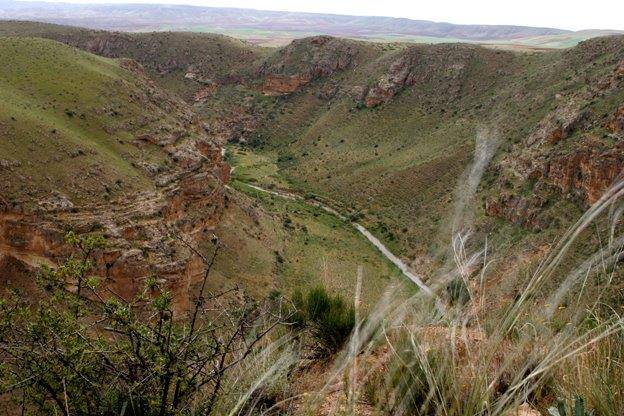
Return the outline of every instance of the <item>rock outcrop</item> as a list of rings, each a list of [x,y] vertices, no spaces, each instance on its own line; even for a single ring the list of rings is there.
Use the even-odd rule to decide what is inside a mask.
[[[542,120],[534,131],[525,141],[528,146],[540,145],[545,143],[554,144],[568,137],[588,116],[588,110],[584,109],[581,102],[572,101],[557,107],[554,111],[550,113]]]
[[[46,150],[59,168],[40,174],[33,168],[32,152],[0,165],[0,289],[10,286],[26,289],[33,286],[32,272],[42,264],[55,266],[69,255],[70,249],[63,239],[67,231],[72,230],[79,234],[97,233],[107,237],[108,247],[95,253],[96,273],[113,292],[127,298],[135,294],[145,278],[154,274],[173,295],[176,308],[181,311],[188,307],[189,293],[203,273],[203,266],[190,249],[210,241],[226,202],[225,185],[229,180],[230,169],[222,160],[220,147],[214,137],[208,136],[197,116],[187,104],[155,86],[147,77],[141,65],[131,60],[122,60],[120,66],[132,72],[93,86],[103,90],[102,101],[94,109],[87,103],[77,103],[91,120],[93,130],[100,129],[108,133],[99,136],[111,141],[101,148],[92,146],[82,136],[52,135],[58,146]],[[12,143],[28,143],[28,137],[18,131],[10,138]],[[108,172],[126,172],[117,182],[110,179]],[[79,123],[81,118],[68,115],[68,123]],[[116,170],[106,170],[106,164],[116,164]],[[94,161],[84,164],[88,156]],[[77,142],[80,148],[69,147]],[[130,103],[126,107],[115,104]]]
[[[585,137],[575,149],[569,152],[556,154],[551,157],[544,172],[543,179],[553,184],[564,194],[577,196],[588,205],[594,204],[614,181],[624,175],[624,141],[620,141],[610,149],[592,137]]]
[[[413,85],[416,81],[416,77],[412,72],[411,57],[407,56],[403,56],[391,64],[388,73],[382,76],[373,87],[369,89],[364,99],[364,105],[368,108],[374,107],[388,101],[404,88]]]
[[[512,175],[522,184],[512,190],[508,190],[486,201],[485,210],[487,215],[501,218],[529,229],[538,230],[546,227],[550,219],[543,217],[542,210],[547,206],[546,195],[553,192],[578,203],[581,209],[585,209],[600,199],[606,190],[618,180],[624,178],[624,140],[619,140],[613,144],[606,143],[590,135],[585,135],[566,148],[558,149],[542,149],[538,152],[517,155],[513,162],[509,160],[512,156],[507,157],[496,167],[503,171],[501,182]],[[532,191],[528,194],[518,189],[532,183]]]
[[[203,102],[205,101],[214,95],[218,87],[218,85],[213,83],[207,86],[205,86],[196,91],[193,97],[193,102],[197,103],[199,102]]]
[[[276,96],[290,94],[298,90],[303,86],[309,83],[311,78],[308,74],[302,75],[298,74],[290,75],[268,74],[265,79],[262,87],[262,91],[265,95]]]
[[[128,298],[137,292],[146,277],[156,275],[175,296],[176,305],[181,311],[187,307],[189,297],[187,291],[201,276],[203,268],[183,241],[197,246],[211,238],[211,231],[216,226],[225,203],[224,183],[229,180],[229,167],[221,161],[220,148],[206,141],[199,141],[185,147],[184,151],[171,150],[183,157],[171,171],[162,172],[156,179],[162,186],[155,192],[145,192],[120,198],[107,204],[74,206],[62,195],[53,193],[41,202],[39,210],[20,212],[4,205],[0,211],[0,264],[21,263],[23,272],[29,272],[44,263],[53,266],[69,254],[69,249],[64,242],[65,231],[70,229],[80,233],[96,232],[105,235],[110,247],[96,254],[97,274],[105,278],[104,283],[116,293]],[[26,274],[22,276],[7,276],[8,270],[0,270],[0,274],[7,279],[18,280],[32,278]]]
[[[520,226],[527,229],[536,230],[544,229],[548,224],[547,220],[540,216],[541,210],[545,203],[543,199],[536,197],[531,198],[519,195],[508,193],[502,193],[495,198],[486,201],[485,206],[485,211],[488,216],[500,218]]]
[[[481,64],[480,70],[483,76],[489,76],[493,80],[502,75],[503,64],[511,57],[507,54],[496,55],[493,51],[463,45],[429,45],[425,48],[421,45],[414,45],[401,51],[389,62],[387,71],[373,82],[371,87],[355,86],[356,93],[354,98],[359,105],[371,108],[389,102],[402,91],[410,87],[421,85],[433,86],[439,99],[450,101],[456,100],[466,86],[462,84],[473,64]]]
[[[256,71],[256,75],[264,80],[260,90],[267,95],[282,95],[291,94],[315,79],[328,77],[338,71],[344,70],[351,65],[358,53],[358,49],[355,42],[324,36],[315,37],[296,40],[263,62]]]
[[[621,135],[624,131],[624,105],[621,105],[616,111],[606,125],[607,129],[612,133],[616,135]]]
[[[487,215],[504,219],[530,229],[542,229],[552,220],[547,216],[557,216],[556,212],[545,213],[555,202],[563,198],[578,206],[582,211],[599,200],[606,190],[617,181],[624,178],[624,109],[621,92],[624,85],[624,61],[616,55],[621,53],[621,40],[610,42],[597,39],[585,42],[563,54],[567,65],[574,65],[575,72],[584,65],[595,66],[595,58],[600,51],[614,54],[602,70],[584,78],[584,84],[581,89],[575,84],[541,96],[543,107],[551,108],[516,145],[491,168],[498,177],[493,189],[505,189],[502,195],[492,195],[486,199],[485,210]]]

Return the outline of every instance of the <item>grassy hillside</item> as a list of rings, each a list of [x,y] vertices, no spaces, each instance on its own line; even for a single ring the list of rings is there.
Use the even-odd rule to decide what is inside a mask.
[[[4,279],[22,289],[33,285],[27,266],[64,254],[58,222],[112,235],[114,245],[97,259],[93,272],[105,277],[103,289],[113,289],[116,322],[127,316],[123,296],[148,283],[153,298],[154,318],[139,316],[136,339],[145,339],[145,323],[154,322],[154,343],[144,355],[131,338],[132,365],[154,356],[153,369],[132,380],[131,389],[153,379],[162,414],[176,400],[172,380],[199,365],[197,373],[218,374],[232,362],[241,365],[213,389],[220,413],[324,414],[340,408],[351,414],[510,414],[546,412],[561,401],[602,414],[622,414],[622,309],[624,302],[622,263],[622,186],[605,202],[600,196],[624,175],[624,37],[592,39],[570,49],[545,53],[510,52],[470,45],[371,44],[322,36],[297,41],[284,48],[247,53],[247,46],[219,52],[231,40],[185,34],[118,34],[27,24],[21,37],[0,37],[0,54],[7,62],[0,70],[0,207],[11,205],[0,217],[0,274],[11,275],[20,267],[26,280]],[[302,310],[316,304],[327,319],[287,324],[265,341],[253,337],[263,331],[247,317],[264,319],[289,307],[292,292],[322,284],[346,303],[316,295],[292,303]],[[195,316],[172,342],[161,331],[163,322],[174,322],[194,305],[234,324],[240,343],[221,336],[219,325],[197,325],[214,335],[207,347],[193,348]],[[83,374],[66,372],[75,355],[92,356],[91,343],[79,350],[59,348],[61,375],[72,375],[68,394],[64,378],[36,366],[56,387],[56,407],[69,414],[84,390]],[[340,319],[329,305],[352,304],[359,267],[363,271],[360,324],[339,325],[341,339],[353,328],[354,335],[339,353],[319,356],[319,337],[330,335]],[[352,220],[367,227],[433,289],[416,291],[381,254],[354,230]],[[57,190],[74,202],[99,206],[22,215],[23,205],[35,206]],[[253,304],[267,294],[271,305],[265,312],[236,312],[235,303]],[[34,31],[118,60],[100,57],[54,41],[23,36]],[[50,354],[37,332],[27,331],[40,355],[26,365]],[[224,157],[234,169],[222,164],[214,136],[232,141]],[[126,53],[145,63],[147,73],[160,78],[158,88],[135,61],[121,58]],[[21,376],[8,389],[30,379],[18,361],[10,369]],[[246,361],[230,360],[226,345],[239,346]],[[193,246],[219,256],[202,264]],[[590,215],[559,243],[560,236],[587,211]],[[4,34],[22,31],[17,23],[0,24]],[[332,215],[311,201],[319,201],[345,215]],[[188,402],[202,411],[204,395]],[[105,347],[97,364],[106,363],[111,349]],[[60,332],[75,345],[74,329]],[[18,336],[12,345],[30,354]],[[201,353],[215,349],[219,354],[203,360]],[[54,225],[37,229],[38,217]],[[6,336],[13,334],[12,322],[6,319]],[[284,192],[261,192],[251,185]],[[232,288],[244,289],[227,301]],[[192,101],[203,119],[188,107]],[[107,391],[95,382],[93,392]],[[52,401],[45,395],[34,404]],[[385,292],[384,302],[374,303]]]
[[[3,21],[0,25],[0,36],[24,36],[48,38],[71,45],[98,55],[113,58],[123,57],[133,59],[142,64],[153,79],[162,86],[167,86],[189,100],[202,84],[227,82],[228,78],[260,57],[267,53],[267,49],[254,46],[242,41],[222,35],[186,32],[173,33],[169,32],[133,33],[99,31],[73,27],[31,22]],[[183,77],[190,72],[198,73],[198,77],[194,79]]]
[[[281,176],[287,179],[291,187],[327,198],[357,216],[390,247],[407,258],[433,258],[446,248],[456,204],[458,183],[473,159],[476,137],[482,135],[498,149],[470,210],[476,211],[476,222],[482,230],[513,227],[512,239],[500,238],[503,245],[529,237],[537,229],[519,220],[524,216],[534,224],[548,224],[559,231],[586,207],[588,202],[567,197],[570,191],[547,172],[551,159],[574,154],[587,145],[588,137],[598,138],[593,148],[608,151],[618,142],[604,126],[612,120],[623,95],[617,71],[622,59],[622,37],[596,38],[569,50],[540,53],[510,52],[464,44],[412,45],[401,43],[379,44],[323,37],[299,40],[281,49],[258,49],[224,37],[178,33],[116,34],[40,24],[7,22],[0,25],[0,33],[24,33],[58,38],[105,55],[127,54],[144,63],[149,72],[172,91],[194,102],[192,95],[218,81],[195,105],[211,133],[223,139],[240,140],[277,164]],[[567,139],[553,143],[529,144],[531,137],[555,132],[561,125]],[[540,162],[529,168],[516,165],[519,160]],[[525,207],[522,214],[512,204],[520,198]],[[531,170],[543,179],[526,182]],[[505,191],[504,202],[497,201],[499,188]],[[525,199],[528,192],[539,196],[529,201]]]
[[[289,296],[297,289],[306,290],[323,284],[331,293],[339,293],[350,302],[354,299],[358,267],[362,267],[363,275],[361,306],[368,311],[381,296],[389,285],[396,285],[407,281],[396,268],[382,257],[380,253],[348,224],[318,208],[311,207],[302,202],[285,200],[256,191],[235,180],[230,194],[231,200],[216,230],[224,242],[224,251],[216,264],[215,277],[211,283],[215,289],[236,285],[243,287],[252,296],[261,297],[275,291]]]
[[[66,26],[31,22],[1,21],[0,26],[0,36],[24,36],[48,38],[71,45],[95,54],[111,58],[130,58],[142,64],[148,75],[158,85],[174,93],[196,107],[197,112],[203,116],[206,127],[212,135],[224,140],[255,128],[255,121],[249,117],[249,90],[240,84],[248,71],[255,62],[273,51],[269,48],[261,48],[240,40],[217,34],[182,32],[129,33],[100,31]]]
[[[2,176],[2,195],[10,200],[31,202],[53,190],[61,192],[76,202],[95,202],[105,200],[119,193],[150,189],[153,185],[149,179],[160,164],[165,163],[166,155],[159,146],[144,143],[136,139],[144,135],[152,135],[158,138],[184,131],[185,136],[193,134],[193,117],[182,103],[151,86],[147,79],[121,67],[119,62],[99,57],[50,40],[27,38],[0,38],[0,53],[6,61],[0,70],[0,129],[3,137],[0,148],[4,165],[0,172]]]
[[[484,110],[476,106],[487,99],[488,89],[495,88],[505,82],[504,72],[516,71],[518,67],[512,54],[492,51],[477,47],[445,45],[407,48],[403,45],[372,46],[346,70],[335,74],[331,81],[320,79],[285,99],[282,108],[274,113],[272,122],[259,134],[262,147],[277,154],[283,172],[301,187],[328,197],[365,216],[365,222],[397,250],[409,247],[427,247],[452,207],[453,192],[459,177],[470,160],[476,131]],[[367,87],[383,76],[393,62],[406,55],[420,58],[414,71],[427,77],[416,85],[401,92],[389,103],[373,108],[359,108],[352,92],[357,86]],[[331,82],[340,85],[333,97],[326,99],[320,93]]]
[[[576,148],[581,138],[590,135],[601,138],[605,149],[614,146],[602,120],[612,117],[624,95],[620,84],[607,88],[603,84],[610,81],[624,57],[621,52],[622,37],[614,37],[590,41],[576,48],[562,52],[530,54],[495,51],[467,45],[403,46],[370,49],[365,59],[355,58],[348,68],[329,77],[317,79],[290,95],[278,99],[280,107],[270,113],[270,121],[255,136],[261,152],[275,154],[282,172],[301,188],[333,199],[347,208],[364,215],[364,221],[394,248],[410,257],[426,254],[432,243],[445,244],[448,240],[448,224],[457,198],[454,192],[463,173],[473,158],[476,138],[480,133],[499,145],[493,165],[485,176],[492,185],[502,169],[497,164],[505,157],[517,158],[531,154],[525,141],[551,113],[556,113],[555,118],[565,118],[564,112],[585,111],[596,120],[580,125],[577,133],[551,147],[543,148],[541,152],[561,152]],[[387,91],[390,97],[367,109],[355,91],[389,84]],[[489,189],[486,182],[475,205],[480,221],[492,222],[481,211]],[[551,210],[565,223],[574,217],[569,208],[559,205]],[[392,84],[408,71],[414,85]],[[542,185],[543,192],[557,199],[561,191]],[[577,213],[586,206],[581,203],[573,212]],[[291,69],[287,64],[282,71],[288,73]]]
[[[118,198],[130,202],[134,193],[157,190],[155,174],[173,162],[165,144],[157,140],[182,135],[181,141],[191,140],[201,124],[182,102],[164,94],[140,73],[140,67],[130,66],[139,73],[127,70],[130,61],[117,61],[96,56],[54,41],[41,39],[0,37],[0,53],[11,58],[0,72],[0,130],[3,134],[0,150],[2,161],[0,195],[12,205],[34,207],[58,191],[76,206],[100,204]],[[352,298],[358,266],[362,266],[365,274],[364,303],[369,307],[388,283],[401,276],[372,246],[349,226],[328,214],[299,202],[290,202],[263,196],[237,182],[231,192],[231,200],[215,232],[224,240],[226,247],[215,268],[214,288],[238,284],[253,296],[263,296],[274,290],[290,293],[296,288],[312,287],[321,283]],[[238,172],[256,172],[256,168],[246,168],[244,161]],[[279,179],[275,165],[270,165],[273,174]]]

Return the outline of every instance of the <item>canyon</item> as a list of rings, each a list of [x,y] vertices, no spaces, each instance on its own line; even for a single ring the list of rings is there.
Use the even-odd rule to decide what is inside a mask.
[[[9,396],[15,391],[39,415],[59,410],[61,414],[136,414],[388,414],[524,415],[554,414],[569,405],[603,414],[621,414],[622,373],[622,205],[624,165],[624,35],[594,37],[568,49],[552,50],[455,43],[368,42],[319,34],[294,40],[281,47],[265,47],[217,34],[178,32],[114,32],[23,21],[0,21],[0,292],[2,373],[10,382],[0,384],[0,409],[19,413],[20,404]],[[79,245],[90,238],[99,239],[94,251]]]
[[[171,228],[194,245],[204,241],[214,231],[228,198],[225,187],[231,172],[221,157],[221,146],[228,142],[277,155],[278,170],[302,192],[328,196],[342,212],[362,215],[362,225],[403,259],[427,258],[427,247],[438,238],[440,219],[451,212],[442,201],[452,190],[471,159],[469,155],[474,129],[490,125],[506,138],[487,170],[476,200],[483,205],[476,227],[496,233],[492,219],[501,219],[531,232],[559,226],[551,221],[561,214],[552,201],[562,196],[580,211],[593,204],[622,173],[622,91],[624,60],[621,37],[594,39],[566,51],[521,53],[461,44],[423,45],[370,43],[320,36],[296,40],[281,49],[269,50],[217,35],[178,33],[116,33],[12,21],[0,26],[3,36],[37,36],[54,40],[108,58],[113,58],[148,91],[137,102],[184,114],[175,127],[146,128],[159,119],[146,116],[103,127],[108,135],[136,129],[128,145],[140,152],[157,147],[166,162],[132,161],[147,176],[150,190],[117,196],[97,204],[82,204],[62,188],[46,194],[33,191],[31,201],[11,203],[11,193],[3,195],[3,246],[13,251],[3,261],[9,265],[20,259],[32,267],[36,260],[49,262],[62,255],[62,230],[103,231],[114,247],[100,258],[99,265],[125,293],[152,272],[172,281],[179,293],[191,286],[199,270],[188,250],[168,234]],[[2,161],[4,177],[27,170],[26,160],[9,158]],[[134,270],[123,277],[120,270]],[[183,99],[166,98],[171,93]]]

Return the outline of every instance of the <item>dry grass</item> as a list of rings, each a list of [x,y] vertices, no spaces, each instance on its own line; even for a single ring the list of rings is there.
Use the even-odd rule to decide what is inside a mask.
[[[455,238],[451,247],[455,263],[428,281],[435,297],[421,292],[407,298],[391,287],[365,318],[360,320],[349,343],[317,380],[316,385],[283,393],[284,398],[258,413],[265,414],[290,408],[289,414],[337,414],[500,415],[536,415],[547,410],[557,399],[572,400],[578,395],[584,398],[588,408],[596,414],[621,414],[623,382],[622,349],[624,321],[617,311],[605,309],[601,306],[618,279],[622,247],[621,225],[612,222],[614,234],[585,261],[560,276],[558,271],[569,249],[584,231],[612,209],[621,205],[624,194],[624,181],[609,190],[602,199],[588,210],[530,275],[521,293],[508,305],[495,310],[484,307],[485,283],[491,277],[488,252],[471,242],[468,234]],[[464,305],[450,303],[445,288],[451,279],[463,279],[472,299]],[[544,293],[545,284],[553,279],[560,282],[557,290]],[[607,278],[598,291],[590,290],[601,279]]]

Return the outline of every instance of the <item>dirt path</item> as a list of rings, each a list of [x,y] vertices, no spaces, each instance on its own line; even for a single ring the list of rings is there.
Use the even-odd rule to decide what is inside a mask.
[[[419,287],[424,292],[429,295],[434,295],[429,287],[425,285],[421,278],[409,270],[408,265],[390,251],[385,245],[368,230],[360,224],[354,222],[350,222],[351,225],[380,251],[382,255],[400,269],[402,273]],[[284,191],[271,190],[247,183],[241,182],[246,186],[258,191],[282,198],[300,201],[312,206],[318,207],[344,221],[349,221],[346,217],[334,209],[316,200],[312,200],[306,199],[300,195]]]

